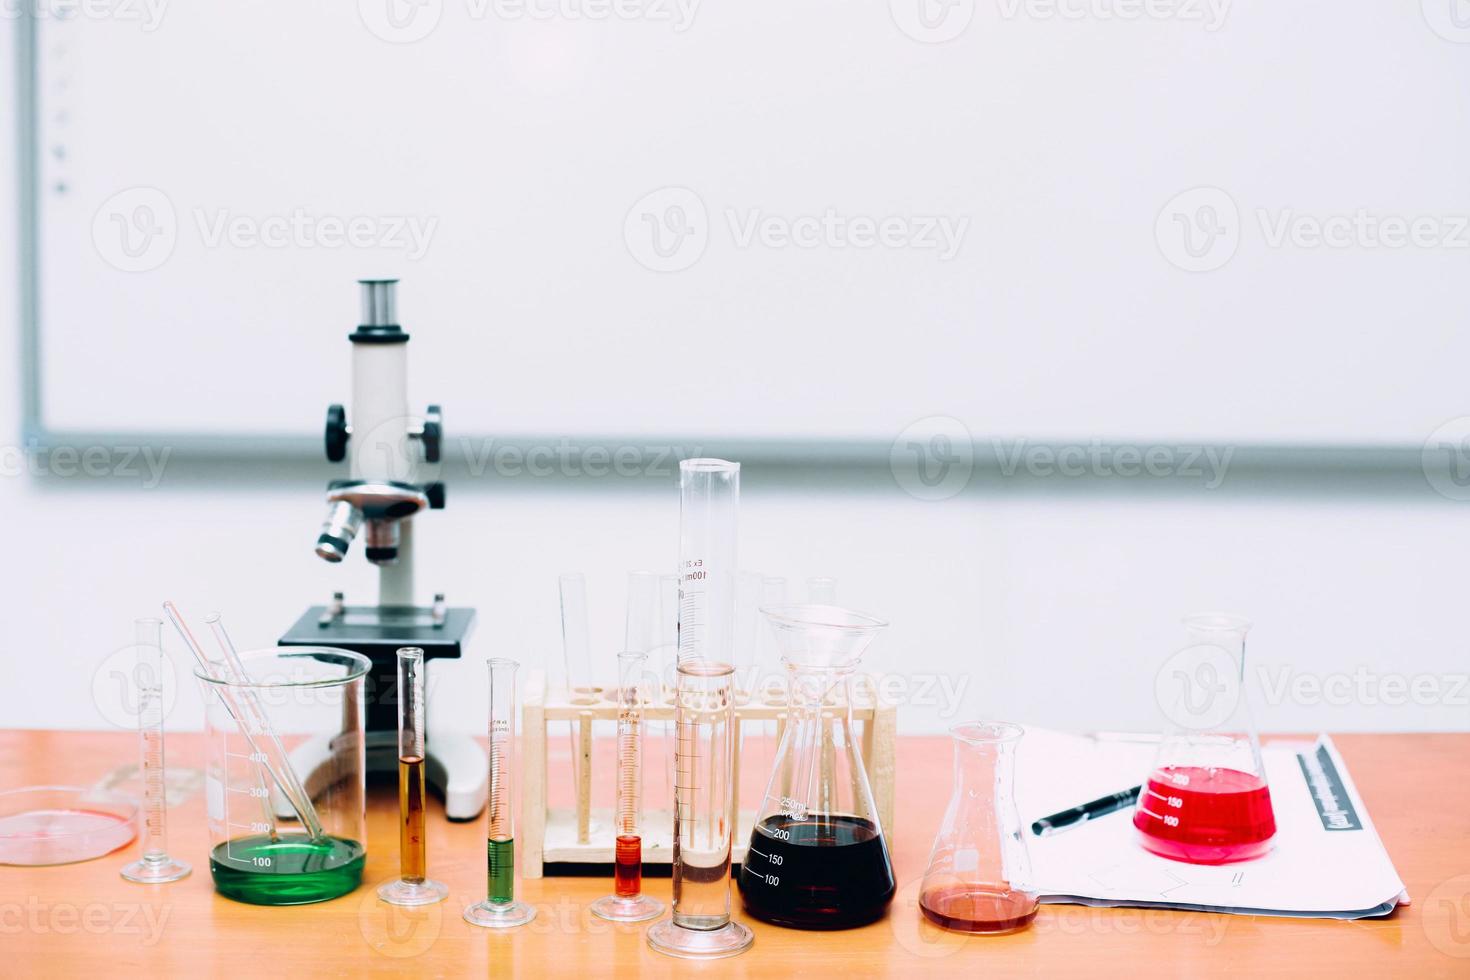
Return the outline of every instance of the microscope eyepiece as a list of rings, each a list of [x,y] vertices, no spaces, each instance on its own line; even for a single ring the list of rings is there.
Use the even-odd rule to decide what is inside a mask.
[[[374,327],[398,326],[396,303],[396,279],[385,280],[359,280],[360,294],[360,325]]]

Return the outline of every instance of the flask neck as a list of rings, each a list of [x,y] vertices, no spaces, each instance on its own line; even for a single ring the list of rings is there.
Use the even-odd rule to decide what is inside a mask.
[[[1198,645],[1205,645],[1223,650],[1233,666],[1233,671],[1238,681],[1244,681],[1245,671],[1245,647],[1250,624],[1241,618],[1222,614],[1199,614],[1185,619],[1184,624],[1186,632],[1191,642]]]
[[[981,797],[989,798],[993,795],[997,802],[1013,800],[1015,764],[1015,742],[997,741],[972,741],[960,736],[954,736],[954,780],[956,791],[972,798]]]
[[[848,702],[848,688],[855,666],[840,668],[816,668],[794,665],[787,663],[787,681],[789,704],[793,710],[814,710],[842,705]]]

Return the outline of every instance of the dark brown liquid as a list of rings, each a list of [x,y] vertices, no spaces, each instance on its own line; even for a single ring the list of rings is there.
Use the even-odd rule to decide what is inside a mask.
[[[953,885],[925,891],[920,898],[920,906],[927,919],[947,929],[973,933],[999,933],[1022,929],[1036,917],[1038,905],[1035,896],[1022,892],[1012,891],[1001,885]]]
[[[401,757],[399,761],[401,822],[400,831],[400,876],[411,882],[422,882],[426,874],[425,805],[425,782],[424,761],[422,757]]]
[[[810,929],[836,929],[862,925],[880,918],[895,894],[896,885],[886,845],[876,826],[870,821],[843,815],[813,815],[802,821],[779,816],[768,818],[754,829],[738,881],[746,910],[757,918],[780,925]]]

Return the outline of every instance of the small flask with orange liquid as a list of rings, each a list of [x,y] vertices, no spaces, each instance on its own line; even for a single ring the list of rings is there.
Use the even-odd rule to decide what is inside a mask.
[[[1014,795],[1015,750],[1025,731],[1020,726],[1003,722],[971,722],[950,729],[954,742],[954,788],[921,885],[920,907],[926,919],[949,930],[979,934],[1003,934],[1027,928],[1037,914],[1038,896],[1032,888],[1029,858]]]

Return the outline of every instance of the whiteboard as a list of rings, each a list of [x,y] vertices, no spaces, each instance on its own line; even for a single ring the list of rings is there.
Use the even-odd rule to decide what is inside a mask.
[[[319,0],[294,4],[165,4],[156,22],[94,15],[36,21],[39,311],[43,416],[51,429],[317,435],[326,402],[345,401],[358,276],[400,276],[400,319],[412,335],[411,408],[441,402],[455,433],[887,440],[926,415],[955,416],[976,432],[1032,437],[1415,445],[1464,408],[1466,232],[1453,224],[1470,211],[1470,48],[1425,5],[1380,3],[1075,0],[700,3],[696,0]],[[1311,242],[1355,214],[1434,222],[1423,244],[1393,247],[1350,228],[1347,246]]]

